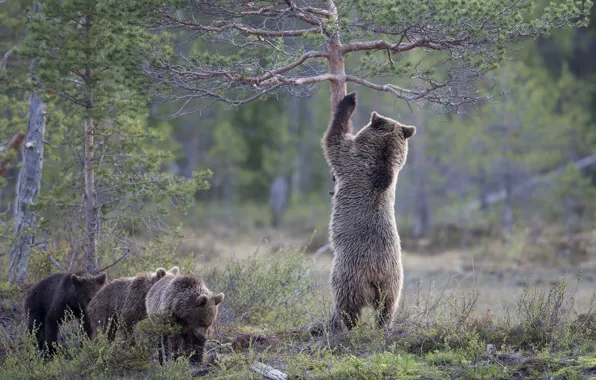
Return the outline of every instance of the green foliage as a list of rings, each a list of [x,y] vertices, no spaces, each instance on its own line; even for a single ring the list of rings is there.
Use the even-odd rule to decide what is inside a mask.
[[[31,82],[13,77],[14,84],[40,92],[48,106],[46,137],[49,143],[44,164],[44,187],[35,206],[40,219],[40,230],[46,233],[46,243],[40,253],[42,258],[52,252],[63,262],[72,262],[82,249],[77,236],[90,233],[79,228],[91,217],[83,212],[85,193],[85,172],[93,173],[93,192],[96,198],[92,207],[99,220],[96,230],[102,233],[96,255],[103,266],[131,250],[138,256],[145,249],[138,239],[140,233],[155,235],[170,232],[163,217],[174,207],[185,213],[193,202],[195,191],[208,189],[210,171],[194,171],[188,179],[166,170],[174,155],[160,147],[170,131],[161,124],[148,125],[146,82],[140,65],[147,60],[151,44],[161,38],[143,29],[132,16],[136,12],[129,2],[61,1],[40,1],[40,12],[30,17],[24,41],[18,47],[18,56],[26,61],[37,60]],[[14,123],[22,125],[24,114],[15,110],[12,119],[0,119],[2,131],[10,132]],[[86,152],[84,145],[90,128],[93,124],[94,146]],[[64,249],[56,239],[66,238],[70,245]],[[82,171],[84,156],[91,164]],[[81,264],[75,260],[75,267]]]
[[[130,378],[186,378],[201,372],[214,379],[247,378],[258,376],[250,368],[257,362],[266,363],[295,378],[356,378],[360,379],[425,378],[507,379],[517,376],[538,380],[546,375],[559,379],[580,379],[593,368],[596,349],[589,332],[594,326],[593,304],[581,317],[572,312],[576,292],[567,290],[565,282],[548,289],[528,287],[518,295],[516,304],[503,316],[473,315],[475,297],[418,296],[415,306],[404,305],[393,330],[379,331],[372,324],[363,323],[353,331],[332,335],[315,336],[295,330],[329,318],[318,314],[331,306],[325,300],[313,295],[312,278],[303,274],[307,263],[301,262],[301,252],[283,251],[274,257],[261,253],[242,261],[235,261],[221,271],[212,273],[204,278],[210,288],[227,292],[212,339],[207,342],[207,351],[216,352],[218,359],[212,363],[209,354],[200,368],[192,368],[184,357],[159,366],[157,346],[162,336],[176,331],[168,315],[155,315],[140,322],[135,329],[135,346],[127,345],[119,335],[111,344],[101,332],[93,341],[88,339],[79,324],[68,322],[61,329],[60,347],[52,361],[37,354],[35,337],[26,332],[24,320],[18,309],[1,310],[3,323],[0,329],[0,379],[39,378],[44,379],[85,377],[95,379]],[[2,302],[15,302],[23,296],[12,288],[2,291]],[[249,336],[253,342],[246,345],[239,343]],[[292,304],[284,303],[289,298]]]
[[[227,301],[220,307],[220,315],[223,320],[231,320],[256,325],[264,329],[276,331],[281,329],[296,328],[302,327],[310,322],[313,316],[323,317],[320,305],[326,298],[319,293],[317,284],[311,272],[309,263],[301,252],[282,247],[273,257],[257,253],[248,259],[231,261],[224,271],[216,269],[206,275],[205,280],[210,289],[225,292]]]

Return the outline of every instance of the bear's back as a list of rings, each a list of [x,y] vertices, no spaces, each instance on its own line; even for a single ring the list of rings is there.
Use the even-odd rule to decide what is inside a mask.
[[[116,312],[124,306],[126,294],[133,278],[120,278],[112,281],[100,289],[99,291],[91,300],[88,307],[89,311],[93,316],[95,318],[99,318],[100,315],[110,315]]]
[[[169,273],[152,285],[149,291],[146,296],[146,309],[148,314],[154,313],[160,310],[165,308],[163,305],[164,296],[169,285],[176,277],[174,274]]]
[[[38,310],[43,311],[49,310],[56,301],[55,301],[59,296],[64,297],[64,293],[67,293],[71,291],[63,282],[68,273],[56,273],[40,281],[31,287],[27,292],[25,300],[25,310],[29,310],[33,312]]]

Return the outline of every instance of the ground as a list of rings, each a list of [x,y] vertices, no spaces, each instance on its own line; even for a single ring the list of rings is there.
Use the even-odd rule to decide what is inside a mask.
[[[117,342],[110,344],[103,337],[88,343],[72,329],[62,338],[68,348],[51,362],[45,362],[23,343],[28,341],[19,324],[19,298],[23,290],[7,287],[2,289],[0,322],[1,362],[0,378],[171,378],[199,377],[219,379],[265,378],[255,370],[263,363],[283,372],[291,379],[513,379],[579,379],[596,377],[596,319],[593,302],[596,280],[596,260],[583,260],[580,264],[559,262],[540,265],[510,253],[498,257],[499,247],[435,250],[416,249],[405,239],[404,244],[405,293],[403,304],[394,328],[390,332],[372,329],[373,310],[368,312],[362,325],[354,331],[331,337],[324,327],[332,305],[327,282],[332,255],[327,251],[314,257],[313,252],[325,242],[319,234],[272,230],[266,228],[218,229],[188,231],[179,257],[196,256],[194,272],[203,276],[210,289],[225,292],[226,296],[207,348],[206,361],[200,367],[191,367],[185,360],[160,367],[152,346],[128,348]]]

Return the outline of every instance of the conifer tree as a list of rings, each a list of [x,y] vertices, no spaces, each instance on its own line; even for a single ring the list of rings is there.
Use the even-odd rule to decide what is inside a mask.
[[[331,91],[331,110],[344,97],[348,83],[386,92],[409,103],[435,103],[453,110],[464,104],[484,101],[491,94],[479,93],[475,83],[486,78],[486,73],[496,68],[510,53],[509,48],[518,41],[548,35],[552,29],[587,25],[592,2],[588,0],[563,0],[539,10],[537,2],[529,0],[487,0],[479,1],[457,0],[406,1],[372,0],[285,0],[263,1],[228,0],[179,0],[147,11],[152,21],[165,30],[188,31],[189,37],[172,49],[170,45],[154,51],[158,59],[145,70],[161,90],[173,88],[166,96],[170,99],[176,99],[188,109],[200,107],[198,100],[205,99],[221,101],[237,105],[246,103],[267,95],[284,91],[299,96],[306,94],[318,83],[329,82]],[[423,51],[424,60],[414,63],[404,58],[408,53]],[[201,43],[202,51],[192,50],[192,43]]]
[[[41,0],[39,13],[31,17],[28,34],[17,51],[23,59],[37,59],[36,76],[32,86],[58,105],[60,112],[52,116],[59,119],[59,127],[48,133],[54,148],[53,167],[59,169],[59,175],[49,180],[55,184],[39,203],[40,212],[45,213],[47,222],[75,237],[71,242],[73,252],[84,252],[86,270],[96,272],[100,267],[99,261],[109,256],[104,250],[99,256],[100,239],[110,246],[107,251],[130,243],[124,231],[137,229],[140,223],[150,231],[161,229],[160,215],[167,210],[162,204],[167,201],[181,206],[192,200],[195,191],[206,186],[205,173],[196,173],[191,179],[182,179],[164,171],[164,163],[171,157],[168,153],[158,150],[152,142],[160,138],[162,131],[146,127],[148,97],[143,93],[144,78],[138,70],[149,49],[148,42],[155,38],[137,24],[129,3],[116,1],[78,0]]]

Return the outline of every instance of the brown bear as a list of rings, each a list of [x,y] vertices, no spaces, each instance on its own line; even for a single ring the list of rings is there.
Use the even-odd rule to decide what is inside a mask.
[[[47,344],[48,353],[52,354],[54,350],[54,345],[57,341],[59,329],[59,324],[64,317],[67,309],[71,311],[77,319],[82,320],[83,326],[87,334],[91,337],[91,327],[87,311],[87,307],[90,301],[106,282],[106,274],[102,272],[96,275],[92,275],[81,272],[75,273],[56,273],[42,280],[34,285],[27,291],[24,308],[28,316],[28,328],[31,333],[34,327],[38,327],[36,334],[40,351],[44,349],[44,343]]]
[[[99,329],[106,333],[109,341],[113,341],[119,327],[124,331],[127,337],[130,337],[135,325],[147,316],[145,301],[146,296],[152,286],[168,273],[176,276],[179,272],[179,268],[175,266],[168,272],[163,268],[159,268],[153,273],[142,273],[138,274],[134,277],[120,278],[111,282],[101,289],[93,298],[89,304],[88,309],[92,330],[92,336],[96,335]]]
[[[224,293],[215,294],[208,289],[199,277],[188,274],[179,276],[166,275],[152,287],[147,296],[146,301],[148,315],[168,313],[173,324],[180,326],[181,332],[172,336],[168,337],[168,345],[164,345],[163,350],[167,355],[169,354],[166,346],[170,346],[178,351],[174,357],[179,353],[187,353],[194,351],[190,358],[191,362],[201,363],[205,344],[210,328],[217,316],[219,306],[224,300]],[[165,358],[161,357],[162,364]]]
[[[403,281],[400,240],[396,226],[394,207],[397,176],[406,159],[408,148],[407,140],[415,134],[416,129],[372,112],[370,122],[355,135],[351,134],[352,128],[350,119],[356,105],[356,94],[352,93],[343,98],[338,105],[333,118],[322,140],[324,155],[331,169],[335,184],[332,194],[332,214],[330,222],[330,246],[334,253],[330,281],[335,303],[331,326],[333,330],[341,329],[341,323],[351,329],[360,318],[362,309],[367,305],[380,309],[379,326],[390,327],[399,302]]]

